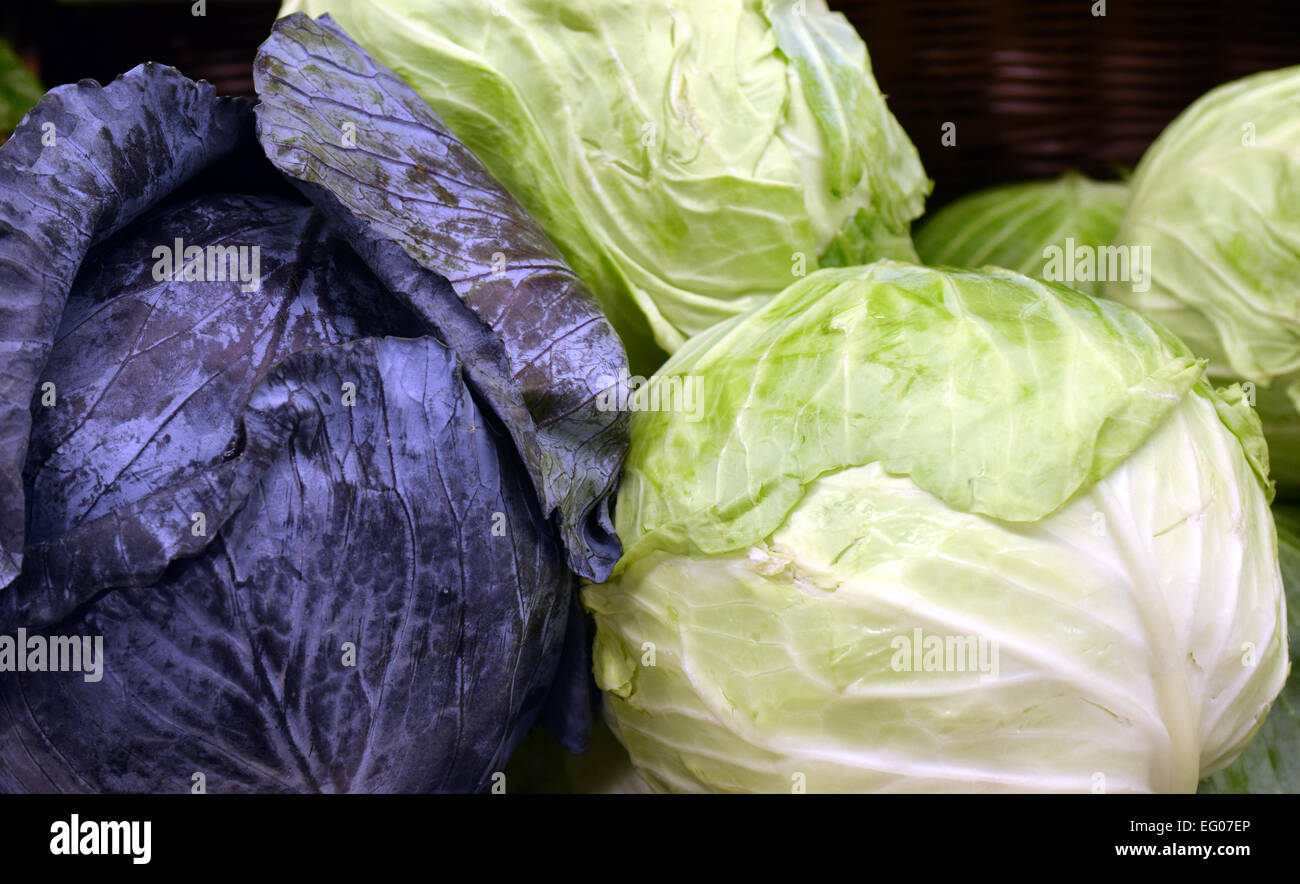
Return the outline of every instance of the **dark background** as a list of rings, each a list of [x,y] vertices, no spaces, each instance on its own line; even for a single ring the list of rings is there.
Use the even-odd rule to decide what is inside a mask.
[[[1300,64],[1300,0],[1108,0],[1105,16],[1093,16],[1094,0],[832,0],[830,5],[848,14],[868,43],[877,77],[893,109],[920,150],[929,175],[937,182],[932,208],[968,191],[999,182],[1053,176],[1073,167],[1108,179],[1135,165],[1145,148],[1177,112],[1209,88],[1255,71]],[[165,0],[149,3],[57,3],[52,0],[0,0],[0,27],[49,86],[89,77],[105,82],[146,59],[172,64],[193,78],[206,78],[225,94],[251,94],[251,58],[273,22],[280,0],[208,0],[206,17],[191,16],[192,0]],[[956,147],[940,145],[941,126],[947,121],[956,124]]]

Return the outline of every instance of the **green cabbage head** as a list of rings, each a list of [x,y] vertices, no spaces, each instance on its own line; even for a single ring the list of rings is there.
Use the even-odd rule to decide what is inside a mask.
[[[1053,181],[1027,182],[996,187],[961,198],[926,219],[916,234],[915,245],[922,262],[935,266],[978,267],[994,265],[1039,278],[1048,278],[1088,294],[1101,294],[1096,272],[1078,273],[1080,250],[1096,250],[1111,245],[1127,200],[1127,188],[1121,183],[1093,181],[1079,173],[1070,172]]]
[[[883,260],[866,268],[820,270],[764,306],[689,341],[634,400],[632,441],[615,521],[626,552],[608,582],[584,590],[598,629],[595,667],[613,729],[644,777],[657,789],[689,791],[973,791],[1186,792],[1237,756],[1263,720],[1288,671],[1286,618],[1262,435],[1239,390],[1213,391],[1198,360],[1176,339],[1126,308],[1004,270],[943,271]]]
[[[915,148],[889,110],[873,76],[866,46],[847,20],[817,0],[682,0],[670,4],[627,0],[287,0],[281,12],[329,13],[365,48],[411,83],[453,131],[539,222],[598,298],[629,349],[634,368],[652,369],[688,337],[765,300],[823,264],[848,265],[883,257],[914,257],[908,225],[921,214],[929,185]]]
[[[1150,247],[1152,269],[1149,290],[1139,291],[1121,281],[1107,284],[1106,295],[1137,308],[1164,324],[1210,362],[1210,376],[1221,382],[1242,382],[1260,414],[1272,454],[1273,475],[1284,498],[1300,496],[1300,66],[1254,75],[1212,90],[1187,108],[1161,135],[1140,161],[1132,182],[1131,197],[1115,242]]]

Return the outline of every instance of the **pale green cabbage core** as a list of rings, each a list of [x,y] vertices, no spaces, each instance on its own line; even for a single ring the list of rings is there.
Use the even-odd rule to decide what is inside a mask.
[[[891,476],[877,463],[816,478],[777,531],[743,550],[693,558],[658,551],[631,563],[618,579],[584,593],[598,628],[596,671],[612,726],[646,780],[661,790],[786,792],[963,791],[1187,792],[1236,755],[1259,725],[1287,675],[1285,620],[1273,525],[1252,466],[1208,399],[1193,393],[1129,459],[1058,512],[1034,524],[1015,524],[953,509],[906,477]],[[916,632],[990,649],[966,657],[974,671],[898,671],[898,637],[914,638]]]
[[[1094,253],[1111,245],[1128,199],[1125,184],[1092,181],[1077,173],[1068,173],[1053,181],[1020,183],[993,188],[960,199],[925,219],[915,237],[916,250],[926,264],[977,268],[992,264],[1042,279],[1058,259],[1078,266],[1088,249]],[[1069,286],[1087,294],[1101,294],[1102,284],[1094,267],[1085,273],[1070,273]]]
[[[1133,177],[1130,200],[1115,241],[1151,247],[1153,283],[1145,293],[1118,282],[1106,286],[1106,295],[1141,310],[1183,338],[1194,351],[1210,359],[1210,375],[1219,382],[1252,382],[1271,450],[1274,475],[1284,492],[1294,495],[1300,488],[1300,114],[1300,66],[1254,75],[1212,90],[1189,107],[1162,134],[1144,156]]]
[[[871,73],[866,47],[843,16],[828,11],[822,0],[808,0],[801,16],[791,0],[694,0],[670,4],[602,0],[287,0],[280,13],[330,14],[364,47],[413,85],[458,136],[538,221],[597,297],[629,349],[635,368],[652,368],[690,336],[759,303],[820,264],[913,256],[908,223],[921,214],[929,185],[914,147],[888,109]]]

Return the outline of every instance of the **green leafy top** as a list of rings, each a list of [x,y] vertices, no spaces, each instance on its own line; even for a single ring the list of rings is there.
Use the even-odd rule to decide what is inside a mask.
[[[1130,456],[1191,390],[1215,400],[1224,423],[1242,439],[1263,484],[1268,463],[1256,418],[1238,397],[1222,399],[1203,381],[1203,366],[1180,342],[1126,308],[1003,270],[943,271],[883,260],[869,267],[818,271],[754,312],[707,332],[688,344],[661,370],[644,402],[654,404],[653,387],[679,376],[697,385],[697,410],[638,410],[615,524],[630,558],[650,548],[713,553],[744,548],[775,530],[817,476],[878,461],[892,474],[905,475],[955,509],[1018,522],[1041,520]]]

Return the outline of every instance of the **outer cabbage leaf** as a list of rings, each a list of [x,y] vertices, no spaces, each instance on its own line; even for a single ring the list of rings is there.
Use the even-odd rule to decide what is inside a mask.
[[[615,525],[625,546],[712,553],[743,548],[776,529],[813,479],[831,471],[881,461],[893,474],[906,475],[956,509],[1019,522],[1033,522],[1055,511],[1133,453],[1202,376],[1202,367],[1182,345],[1127,309],[1006,271],[940,271],[884,260],[868,267],[823,270],[792,286],[780,298],[691,342],[660,370],[658,377],[696,378],[700,395],[698,414],[640,411],[632,418],[637,455],[628,461]]]
[[[248,103],[217,98],[208,84],[195,85],[171,69],[146,65],[117,80],[110,89],[79,85],[53,89],[0,153],[0,284],[0,352],[5,360],[0,382],[0,588],[9,584],[21,569],[23,525],[21,471],[31,424],[30,405],[70,288],[90,247],[144,212],[202,170],[233,152],[241,139],[250,139]],[[41,126],[49,124],[56,141],[50,150],[43,144]]]
[[[669,6],[616,0],[514,0],[471,4],[442,0],[287,0],[281,12],[331,13],[369,51],[404,77],[439,112],[450,128],[532,214],[595,294],[629,348],[634,368],[648,373],[689,336],[777,294],[791,281],[797,259],[811,272],[824,254],[829,263],[854,263],[879,257],[913,258],[907,224],[920,214],[929,187],[914,147],[889,112],[873,78],[865,47],[844,18],[827,10],[822,0],[694,0]]]
[[[545,238],[463,150],[453,150],[435,116],[398,119],[384,101],[410,102],[410,89],[384,97],[375,87],[393,75],[372,67],[335,26],[300,19],[277,24],[259,69],[285,72],[264,90],[263,145],[280,162],[300,142],[265,119],[318,123],[331,117],[289,109],[294,101],[351,109],[361,152],[380,139],[401,155],[426,157],[440,187],[383,179],[384,168],[360,164],[299,196],[266,160],[247,103],[219,101],[170,69],[144,65],[105,87],[87,83],[52,91],[0,154],[14,196],[0,206],[0,266],[28,287],[7,305],[17,334],[0,373],[25,404],[0,416],[0,428],[19,445],[18,542],[5,548],[22,570],[0,593],[0,634],[104,636],[103,681],[85,681],[81,672],[0,673],[0,790],[181,791],[202,773],[209,791],[467,791],[483,788],[545,708],[569,748],[581,749],[590,720],[585,649],[569,566],[599,578],[617,555],[617,542],[602,525],[620,459],[624,416],[594,413],[589,373],[626,374],[619,344],[571,273],[556,261],[503,285],[462,287],[490,236],[510,255],[536,255]],[[253,292],[236,280],[157,279],[154,249],[177,238],[192,247],[256,245],[262,268]],[[454,253],[426,266],[400,259],[407,226]],[[341,208],[359,192],[389,205],[349,219]],[[314,59],[297,80],[282,60],[297,59],[308,42]],[[65,135],[41,149],[42,124],[51,119]],[[328,97],[310,94],[327,65],[334,87]]]
[[[258,133],[269,158],[343,231],[382,282],[429,322],[443,340],[464,357],[471,378],[497,411],[528,465],[545,513],[556,512],[573,569],[584,578],[600,579],[619,557],[608,508],[625,449],[627,414],[599,408],[599,395],[622,381],[625,355],[592,297],[541,231],[407,84],[369,58],[329,17],[317,22],[299,14],[283,20],[257,57]],[[340,81],[355,87],[350,102],[338,98]],[[440,207],[431,219],[429,205]]]
[[[1300,682],[1292,676],[1272,707],[1260,731],[1235,762],[1200,784],[1199,792],[1208,793],[1300,793]],[[1277,508],[1275,512],[1280,566],[1287,594],[1288,634],[1292,673],[1296,667],[1296,656],[1300,649],[1300,513],[1292,508]]]
[[[1259,425],[1236,391],[1216,395],[1183,345],[1129,310],[1005,271],[939,271],[883,261],[866,269],[821,271],[756,311],[690,341],[657,375],[641,405],[652,405],[656,388],[693,379],[701,392],[699,410],[640,410],[616,513],[627,550],[609,582],[583,590],[597,627],[596,671],[614,731],[643,775],[656,789],[691,791],[1192,791],[1198,780],[1231,762],[1258,728],[1287,673],[1285,604],[1275,551]],[[932,667],[899,663],[900,644],[915,632],[988,655]]]
[[[1285,496],[1300,490],[1300,285],[1300,127],[1295,110],[1300,101],[1300,66],[1257,74],[1215,89],[1193,103],[1167,128],[1145,154],[1132,179],[1131,196],[1115,242],[1151,247],[1153,280],[1148,291],[1139,293],[1126,284],[1108,284],[1106,295],[1133,306],[1167,326],[1199,354],[1210,359],[1210,375],[1218,382],[1252,382],[1272,452],[1273,474]]]
[[[828,13],[823,2],[797,4],[786,0],[766,0],[761,7],[775,34],[779,49],[793,67],[793,79],[802,89],[792,91],[787,140],[809,183],[805,199],[818,243],[829,239],[829,245],[821,247],[823,266],[862,265],[881,257],[915,260],[916,254],[909,231],[911,221],[920,215],[931,186],[921,167],[916,149],[888,107],[874,80],[867,48],[846,17]],[[805,114],[810,114],[823,139],[819,149],[814,147]]]
[[[964,267],[999,266],[1042,279],[1053,247],[1073,263],[1075,254],[1066,245],[1096,250],[1112,245],[1127,199],[1126,185],[1110,182],[1096,182],[1072,171],[1053,181],[1020,183],[996,187],[961,198],[926,219],[916,234],[916,249],[925,264]],[[1102,283],[1092,280],[1070,280],[1070,287],[1090,295],[1101,294]]]

